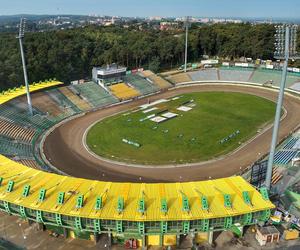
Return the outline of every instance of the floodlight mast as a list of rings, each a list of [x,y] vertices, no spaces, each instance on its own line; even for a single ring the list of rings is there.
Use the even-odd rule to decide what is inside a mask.
[[[22,18],[21,18],[20,22],[19,31],[19,35],[16,37],[19,41],[21,55],[23,70],[25,84],[27,99],[29,113],[32,117],[33,113],[32,104],[31,100],[29,87],[28,80],[26,64],[24,52],[23,45],[23,41],[25,30],[26,19]]]
[[[189,27],[190,17],[186,16],[188,17],[185,17],[184,25],[186,33],[185,40],[185,57],[184,72],[187,72],[187,62],[188,46],[188,31]]]
[[[281,26],[276,26],[277,31],[276,32],[276,44],[275,42],[276,50],[273,57],[284,60],[283,70],[282,74],[279,94],[277,104],[275,117],[273,129],[272,139],[271,143],[267,169],[266,178],[265,184],[267,189],[270,190],[271,188],[272,172],[273,170],[274,158],[278,137],[280,122],[281,113],[285,87],[286,83],[287,71],[288,63],[289,59],[297,59],[296,45],[297,27],[296,25],[291,26],[289,25],[285,25]]]

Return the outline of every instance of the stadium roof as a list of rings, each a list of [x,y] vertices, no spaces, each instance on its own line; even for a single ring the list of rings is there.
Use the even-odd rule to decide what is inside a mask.
[[[241,177],[238,176],[214,180],[182,183],[159,183],[155,184],[106,182],[89,180],[53,174],[30,168],[20,164],[0,155],[0,200],[16,204],[24,207],[46,212],[57,213],[70,216],[114,220],[145,221],[178,220],[191,220],[235,216],[275,208],[267,197],[263,195]],[[21,88],[14,91],[8,92],[4,95],[0,95],[0,104],[25,93],[25,89]],[[60,82],[49,82],[30,87],[31,91],[61,84]]]
[[[4,90],[1,94],[0,92],[0,104],[2,104],[8,101],[17,97],[25,94],[26,92],[26,90],[24,86],[23,86],[16,88],[5,91]],[[47,88],[63,84],[62,82],[61,82],[53,80],[47,82],[47,81],[39,83],[33,84],[29,86],[30,92],[32,92]]]
[[[184,183],[152,184],[101,182],[52,174],[26,167],[0,155],[0,177],[3,178],[0,188],[0,199],[9,202],[32,209],[72,216],[118,220],[147,221],[164,220],[190,220],[234,216],[274,208],[270,200],[265,200],[259,192],[241,177],[233,177],[214,180]],[[207,198],[208,210],[203,207],[203,197]],[[243,191],[249,195],[250,202],[245,201]],[[63,202],[59,202],[59,196],[62,191],[64,193]],[[140,203],[143,199],[144,205],[144,211],[140,210]],[[29,193],[24,195],[26,185],[29,185]],[[162,210],[163,199],[166,203],[166,211]],[[9,181],[13,181],[13,188],[9,191]],[[229,195],[229,205],[226,205],[226,195]],[[98,209],[96,202],[101,200]],[[185,199],[188,205],[184,207]]]

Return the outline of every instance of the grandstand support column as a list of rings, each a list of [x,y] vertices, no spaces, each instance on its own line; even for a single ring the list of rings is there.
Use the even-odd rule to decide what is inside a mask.
[[[176,247],[179,248],[181,243],[181,236],[182,235],[178,234],[176,236]]]
[[[142,239],[142,247],[141,245],[142,250],[146,250],[147,248],[146,238],[145,234],[143,234]]]
[[[63,228],[63,235],[65,239],[67,239],[69,234],[68,229],[67,228]]]
[[[27,98],[29,113],[32,117],[33,113],[31,99],[30,94],[28,80],[26,64],[25,58],[23,45],[23,41],[25,29],[25,19],[23,18],[21,18],[19,30],[19,34],[17,37],[19,41],[21,55],[23,70],[25,84],[26,90]]]
[[[190,233],[190,234],[192,245],[194,248],[196,246],[195,237],[195,232],[194,231]]]
[[[37,229],[41,231],[45,231],[45,225],[42,223],[37,223]]]
[[[213,243],[213,236],[214,232],[212,229],[210,232],[209,230],[208,237],[208,241],[209,245],[212,245]]]
[[[281,113],[285,87],[286,83],[287,70],[289,57],[289,49],[290,41],[289,43],[290,33],[290,28],[287,26],[285,30],[285,43],[284,62],[282,76],[281,81],[276,110],[276,112],[273,129],[272,139],[269,156],[267,169],[266,180],[265,184],[267,189],[270,190],[271,188],[272,172],[273,168],[274,158],[278,137],[278,133],[280,124]]]
[[[112,235],[110,231],[108,233],[108,246],[107,244],[108,249],[111,249],[112,245]]]

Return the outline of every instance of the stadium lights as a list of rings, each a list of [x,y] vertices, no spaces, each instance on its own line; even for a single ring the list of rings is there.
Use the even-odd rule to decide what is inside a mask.
[[[190,26],[190,17],[188,16],[186,16],[184,20],[184,27],[186,31],[185,44],[185,57],[184,72],[187,72],[187,61],[188,45],[188,30]]]
[[[277,59],[282,59],[286,60],[286,58],[285,53],[288,52],[289,54],[288,58],[291,59],[300,59],[300,55],[297,52],[297,36],[298,26],[296,25],[278,25],[274,27],[276,28],[275,40],[275,48],[274,57]],[[285,52],[285,47],[286,35],[287,29],[289,33],[288,35],[289,43],[288,48]]]
[[[23,40],[25,32],[26,19],[25,18],[21,18],[20,20],[19,31],[19,35],[15,38],[19,39],[19,43],[20,47],[21,57],[22,61],[24,78],[26,90],[27,98],[29,113],[32,117],[33,113],[31,99],[30,94],[28,80],[26,64],[24,52],[23,45]]]
[[[266,176],[266,180],[265,184],[268,190],[272,189],[271,188],[272,172],[273,171],[274,157],[278,138],[278,134],[280,122],[282,106],[286,82],[287,72],[288,63],[289,59],[298,59],[300,58],[297,54],[296,48],[297,42],[297,35],[298,25],[279,25],[275,26],[276,30],[275,40],[276,40],[275,44],[275,48],[274,57],[277,59],[283,59],[284,61],[283,69],[280,87],[277,104],[275,117],[273,129],[272,139],[269,156]]]

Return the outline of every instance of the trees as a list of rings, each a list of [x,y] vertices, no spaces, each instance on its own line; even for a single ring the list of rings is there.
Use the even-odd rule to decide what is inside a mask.
[[[155,73],[157,73],[159,71],[160,67],[160,61],[159,57],[153,57],[150,62],[149,65],[149,70],[150,70]]]
[[[158,31],[151,28],[140,30],[136,27],[124,28],[115,26],[105,27],[91,26],[84,28],[38,33],[27,33],[24,40],[25,51],[27,60],[29,81],[32,82],[55,77],[66,82],[76,79],[90,77],[92,67],[114,62],[124,65],[130,68],[140,67],[151,68],[156,71],[163,67],[168,68],[182,64],[184,60],[184,31]],[[244,56],[255,58],[272,59],[275,28],[271,25],[265,24],[261,25],[243,24],[215,24],[211,25],[194,26],[190,29],[189,40],[189,61],[199,61],[203,55],[237,58]],[[21,85],[23,77],[19,49],[15,34],[0,33],[0,91],[9,87]]]

